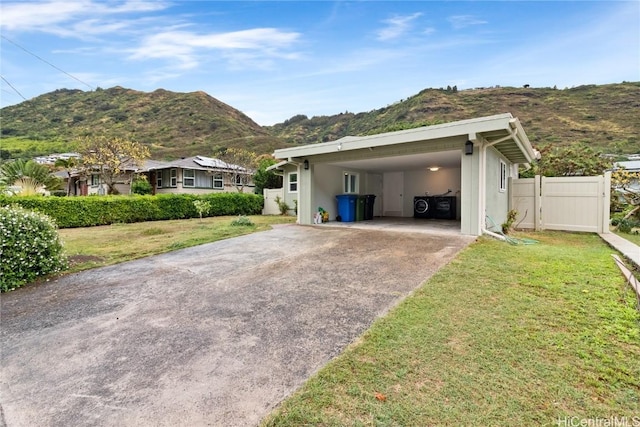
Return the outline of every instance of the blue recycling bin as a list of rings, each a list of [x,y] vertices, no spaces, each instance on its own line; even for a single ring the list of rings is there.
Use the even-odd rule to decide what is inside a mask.
[[[338,195],[336,197],[338,205],[338,216],[340,221],[345,222],[354,222],[356,218],[356,206],[358,195],[348,194],[344,194]]]

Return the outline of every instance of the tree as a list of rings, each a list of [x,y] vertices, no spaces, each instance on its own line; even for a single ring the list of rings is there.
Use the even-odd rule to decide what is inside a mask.
[[[278,162],[270,155],[263,155],[258,158],[258,168],[253,178],[255,186],[255,194],[262,194],[264,188],[280,188],[282,185],[282,177],[275,174],[275,172],[265,170],[270,166]]]
[[[67,178],[66,195],[69,196],[71,191],[71,172],[79,163],[78,159],[74,157],[67,158],[61,158],[56,160],[54,166],[63,170],[67,173]]]
[[[240,148],[226,148],[218,157],[219,159],[226,163],[228,167],[222,172],[236,187],[238,191],[242,193],[246,185],[250,183],[256,168],[258,165],[258,158],[256,154],[250,151]]]
[[[532,177],[536,175],[540,175],[548,177],[571,176],[587,176],[600,175],[613,167],[613,160],[603,157],[600,153],[585,145],[577,145],[558,147],[559,146],[548,145],[540,150],[541,154],[541,159],[532,164],[532,168],[520,174],[523,177]]]
[[[624,224],[625,221],[634,216],[640,219],[640,191],[636,185],[640,180],[640,173],[636,172],[632,172],[622,169],[618,169],[612,172],[611,182],[612,194],[616,196],[612,198],[612,205],[616,203],[625,214],[615,227],[620,230],[620,225]]]
[[[81,155],[83,168],[86,172],[99,173],[103,182],[108,186],[108,194],[117,194],[117,190],[115,187],[116,179],[124,170],[139,167],[143,164],[144,160],[150,156],[149,150],[144,146],[136,142],[116,137],[103,137],[88,137],[82,141],[78,150]]]
[[[59,189],[61,185],[60,180],[51,174],[50,170],[45,166],[31,160],[18,159],[14,161],[5,163],[0,167],[0,186],[6,187],[11,186],[17,186],[29,193],[36,192],[41,189],[51,191]]]

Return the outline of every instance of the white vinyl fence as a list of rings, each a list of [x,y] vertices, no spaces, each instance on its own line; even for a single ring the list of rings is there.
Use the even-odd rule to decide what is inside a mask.
[[[284,201],[284,192],[283,187],[279,189],[263,189],[264,203],[262,214],[265,215],[280,215],[280,210],[275,200],[278,195]]]
[[[518,213],[515,223],[516,228],[540,230],[548,229],[553,230],[575,231],[605,233],[609,233],[609,220],[611,173],[608,172],[600,176],[578,177],[557,177],[551,178],[538,176],[534,178],[516,179],[511,180],[511,198],[510,209],[515,209]]]

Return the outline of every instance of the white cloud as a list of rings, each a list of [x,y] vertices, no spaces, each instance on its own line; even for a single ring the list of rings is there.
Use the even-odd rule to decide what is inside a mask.
[[[475,25],[483,25],[488,23],[487,21],[483,20],[471,15],[456,15],[452,16],[447,19],[455,30]]]
[[[377,36],[378,40],[385,41],[398,38],[405,34],[412,26],[413,22],[423,14],[418,12],[410,15],[402,16],[396,16],[382,21],[387,25],[379,30],[378,29]]]
[[[253,29],[224,33],[200,35],[186,31],[170,31],[152,35],[145,38],[139,47],[135,48],[130,55],[132,59],[164,59],[177,60],[179,68],[193,68],[199,64],[198,55],[205,50],[221,50],[224,57],[230,59],[238,68],[244,63],[256,65],[269,58],[290,59],[295,59],[298,55],[287,51],[299,38],[301,34],[294,32],[284,32],[274,28],[257,28]]]
[[[156,11],[166,9],[169,5],[162,1],[137,1],[115,2],[98,2],[90,0],[78,0],[74,1],[64,0],[52,0],[37,2],[1,2],[0,7],[3,18],[1,24],[2,28],[7,31],[38,31],[50,33],[59,33],[63,31],[61,25],[67,25],[86,16],[94,25],[98,23],[100,19],[106,16],[118,14]],[[70,35],[67,30],[66,35]]]

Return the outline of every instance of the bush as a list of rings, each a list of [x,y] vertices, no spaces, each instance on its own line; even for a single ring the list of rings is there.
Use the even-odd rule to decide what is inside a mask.
[[[38,197],[0,196],[0,206],[11,203],[19,205],[27,209],[36,210],[52,217],[60,228],[84,227],[120,223],[128,223],[148,221],[193,218],[200,217],[193,201],[200,200],[212,206],[206,216],[242,215],[251,215],[260,214],[263,206],[263,196],[245,193],[218,193],[205,195],[174,194],[148,195],[88,196],[76,197]]]
[[[147,177],[140,177],[136,179],[131,183],[131,191],[133,194],[146,195],[152,194],[153,188],[146,178]]]
[[[58,272],[66,268],[66,259],[63,254],[63,248],[58,236],[57,227],[51,218],[43,214],[27,210],[15,205],[0,207],[0,291],[5,292],[17,288],[34,280],[38,277]]]
[[[245,216],[239,216],[238,218],[234,219],[231,223],[232,226],[254,226],[254,224],[251,220],[251,219]]]

